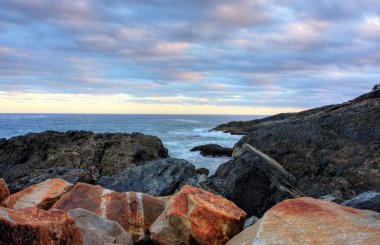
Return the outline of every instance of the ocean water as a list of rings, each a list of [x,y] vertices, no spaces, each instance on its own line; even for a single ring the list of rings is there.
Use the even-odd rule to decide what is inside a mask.
[[[0,138],[9,138],[15,136],[23,135],[32,132],[41,132],[47,130],[65,131],[72,130],[84,130],[96,132],[124,132],[128,133],[137,132],[158,136],[163,142],[164,146],[168,148],[170,157],[181,158],[187,160],[192,163],[197,167],[203,167],[208,168],[212,174],[221,163],[228,161],[229,157],[215,158],[202,156],[197,152],[192,152],[189,150],[195,146],[204,144],[213,143],[228,147],[231,147],[242,137],[221,132],[209,132],[210,129],[220,124],[238,120],[250,120],[262,117],[262,116],[209,115],[108,115],[76,114],[0,114]]]

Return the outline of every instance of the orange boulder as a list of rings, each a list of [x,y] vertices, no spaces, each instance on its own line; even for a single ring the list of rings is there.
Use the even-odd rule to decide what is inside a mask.
[[[63,211],[59,210],[53,210],[47,211],[35,208],[29,208],[16,210],[14,209],[9,209],[0,207],[0,244],[39,244],[44,245],[67,244],[76,245],[82,244],[82,236],[79,229],[75,225],[74,220]]]
[[[151,234],[151,238],[155,243],[168,245],[181,244],[192,244],[195,242],[201,244],[225,244],[231,238],[242,230],[245,221],[246,213],[233,203],[221,197],[200,189],[191,186],[185,185],[178,193],[170,197],[166,205],[165,210],[153,224],[150,230]]]
[[[17,209],[21,209],[31,207],[36,207],[40,209],[48,210],[62,195],[71,189],[73,185],[61,179],[55,178],[46,180],[38,184],[30,186],[26,189],[11,195],[2,202],[2,205],[8,208]]]
[[[239,234],[229,241],[228,245],[253,244],[379,244],[380,232],[380,213],[367,210],[360,210],[338,205],[332,202],[318,200],[311,198],[298,198],[281,202],[267,211],[259,221]]]
[[[159,198],[158,198],[145,194],[133,192],[121,193],[116,192],[97,186],[81,183],[77,183],[72,190],[62,196],[60,200],[56,202],[53,208],[61,209],[67,211],[76,208],[81,208],[92,212],[109,220],[118,222],[131,236],[134,242],[149,240],[149,229],[151,225],[162,212],[165,206],[165,202]]]
[[[5,199],[5,198],[9,196],[10,193],[7,185],[3,178],[0,178],[0,202]]]

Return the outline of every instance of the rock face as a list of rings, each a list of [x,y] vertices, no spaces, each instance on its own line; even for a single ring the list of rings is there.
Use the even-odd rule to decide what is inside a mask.
[[[70,190],[73,186],[73,185],[63,180],[55,178],[47,180],[39,184],[31,186],[24,190],[11,195],[2,202],[2,205],[8,208],[17,209],[21,209],[31,207],[36,207],[40,209],[48,210],[62,195]]]
[[[246,216],[245,212],[229,201],[213,194],[197,188],[185,185],[177,194],[170,197],[166,205],[165,210],[152,225],[150,230],[151,234],[151,239],[157,244],[173,245],[178,244],[225,244],[231,238],[242,230]]]
[[[156,196],[163,196],[172,194],[181,186],[183,182],[191,182],[196,185],[196,181],[200,181],[202,174],[198,174],[194,166],[190,163],[184,160],[171,158],[153,161],[123,172],[117,175],[109,177],[102,177],[96,182],[105,188],[114,190],[120,192],[132,191],[145,193]],[[207,176],[203,176],[204,180]]]
[[[241,157],[236,158],[221,165],[216,172],[206,183],[205,188],[218,193],[224,196],[235,203],[250,215],[261,217],[266,210],[285,199],[303,196],[296,186],[296,179],[290,174],[278,163],[273,159],[254,148],[245,144],[244,153]]]
[[[318,200],[310,198],[299,198],[281,202],[268,211],[258,222],[230,240],[227,244],[231,245],[252,244],[353,244],[378,244],[380,235],[380,214],[369,210],[359,210],[348,207],[341,206],[331,202]]]
[[[355,99],[342,104],[326,106],[297,113],[281,114],[262,119],[244,122],[235,122],[219,126],[215,129],[246,134],[234,147],[234,156],[239,156],[243,145],[247,143],[262,151],[280,162],[285,169],[297,179],[298,186],[306,196],[318,197],[330,194],[345,200],[352,198],[355,194],[371,190],[380,192],[380,90],[374,90]]]
[[[31,244],[52,245],[67,244],[78,245],[82,244],[82,236],[80,230],[75,225],[74,220],[63,211],[59,210],[53,210],[47,211],[34,208],[30,208],[18,210],[4,208],[0,207],[0,244]]]
[[[375,211],[380,213],[380,193],[371,191],[366,192],[362,193],[361,194],[354,198],[345,202],[341,203],[341,205],[348,206],[358,209],[366,209]]]
[[[10,193],[7,185],[5,181],[3,180],[5,179],[0,178],[0,202],[10,195]]]
[[[94,245],[115,244],[132,245],[133,241],[127,232],[116,222],[108,220],[93,213],[84,209],[79,208],[77,209],[73,209],[67,212],[75,221],[75,225],[80,229],[83,239],[83,245]]]
[[[231,157],[232,155],[232,148],[223,147],[217,144],[205,144],[207,145],[203,145],[197,146],[191,149],[191,151],[200,151],[200,153],[201,155],[206,157],[207,156],[217,157],[224,156]]]
[[[104,188],[83,183],[77,183],[73,188],[59,199],[52,208],[68,211],[72,209],[79,208],[85,209],[98,215],[119,223],[131,236],[134,242],[137,242],[149,239],[149,229],[151,225],[162,212],[164,210],[165,204],[164,200],[145,194],[133,192],[121,193],[115,192]]]
[[[123,133],[114,133],[96,134],[91,132],[79,131],[59,132],[51,131],[47,131],[42,133],[32,133],[24,136],[14,137],[8,140],[3,140],[0,146],[0,176],[6,180],[12,193],[26,188],[36,182],[29,183],[28,180],[39,176],[50,175],[46,178],[62,177],[54,173],[56,167],[63,167],[66,169],[63,174],[69,177],[75,169],[84,169],[102,175],[112,175],[133,167],[140,165],[148,161],[167,157],[168,153],[160,139],[154,136],[145,135],[138,133],[129,134]]]

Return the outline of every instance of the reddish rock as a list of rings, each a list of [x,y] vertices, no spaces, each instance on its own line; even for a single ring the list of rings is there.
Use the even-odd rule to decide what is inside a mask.
[[[159,198],[158,198],[145,194],[133,192],[121,193],[116,192],[97,186],[81,183],[77,183],[72,190],[62,196],[60,200],[56,202],[53,208],[61,209],[67,211],[76,208],[82,208],[113,221],[118,222],[131,236],[134,242],[136,242],[149,239],[149,229],[151,225],[162,212],[165,206],[165,202]]]
[[[181,244],[192,244],[195,242],[201,244],[225,244],[231,238],[242,230],[245,221],[246,213],[231,202],[221,197],[200,189],[186,185],[179,192],[171,197],[167,202],[165,210],[153,224],[150,230],[151,234],[151,238],[155,243],[168,245]]]
[[[380,232],[380,214],[376,212],[368,210],[360,210],[339,205],[333,202],[318,200],[311,198],[298,198],[281,202],[266,212],[264,216],[259,221],[236,236],[227,243],[230,245],[253,244],[355,244],[379,244]]]
[[[73,185],[61,179],[56,178],[54,179],[49,179],[45,181],[35,185],[33,185],[24,190],[11,195],[3,201],[2,205],[8,208],[17,209],[21,209],[31,207],[36,207],[40,209],[48,210],[62,195],[71,189]]]
[[[5,199],[5,198],[9,196],[10,193],[7,185],[3,178],[0,178],[0,202]]]
[[[53,210],[47,211],[35,208],[29,208],[16,210],[14,209],[9,209],[0,207],[0,244],[35,244],[46,245],[65,244],[76,245],[82,244],[82,237],[79,229],[75,225],[74,220],[63,211],[59,210]]]

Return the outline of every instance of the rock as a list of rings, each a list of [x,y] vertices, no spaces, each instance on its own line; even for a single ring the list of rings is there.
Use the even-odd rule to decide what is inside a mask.
[[[338,204],[342,203],[344,201],[339,198],[335,196],[331,195],[326,195],[324,196],[318,198],[318,199],[327,201],[334,202]]]
[[[375,91],[375,90],[379,90],[380,88],[380,84],[376,84],[373,88],[372,90]]]
[[[233,155],[238,157],[244,144],[250,144],[281,163],[284,168],[297,179],[297,184],[299,188],[305,195],[317,198],[325,195],[332,194],[344,200],[353,198],[356,194],[370,190],[380,192],[380,90],[375,90],[344,103],[326,106],[296,113],[281,114],[262,119],[243,122],[236,122],[218,126],[217,130],[236,130],[246,135],[235,145]]]
[[[285,199],[299,197],[303,196],[296,186],[296,179],[283,168],[278,162],[249,145],[245,145],[244,150],[245,153],[241,156],[223,164],[217,169],[216,173],[208,179],[203,187],[220,194],[236,204],[250,215],[254,215],[260,217],[264,214],[264,212],[279,202]]]
[[[200,151],[200,153],[201,155],[206,157],[207,156],[217,157],[224,156],[231,157],[232,155],[232,148],[223,147],[217,144],[205,144],[207,145],[203,145],[197,146],[191,149],[191,151]]]
[[[102,175],[113,175],[123,171],[143,164],[148,161],[164,158],[168,157],[168,152],[158,137],[146,135],[138,133],[129,134],[125,133],[112,133],[96,134],[91,132],[79,131],[58,132],[54,131],[47,131],[42,133],[31,133],[24,136],[13,137],[0,144],[0,177],[2,177],[8,182],[9,190],[13,193],[26,188],[36,182],[29,183],[28,180],[40,176],[49,175],[48,178],[61,177],[58,172],[53,171],[58,167],[63,167],[68,175],[71,176],[70,169],[82,169]]]
[[[79,208],[85,209],[105,218],[112,221],[118,222],[131,236],[134,242],[144,241],[149,239],[149,229],[151,225],[162,212],[165,206],[165,201],[149,195],[135,192],[120,193],[103,188],[99,186],[95,186],[83,183],[77,183],[72,189],[61,197],[52,208],[68,211],[72,209]]]
[[[257,223],[240,233],[227,243],[229,245],[254,244],[378,244],[380,235],[380,214],[369,210],[359,210],[348,207],[341,206],[332,202],[318,200],[311,198],[296,198],[298,199],[287,200],[278,204],[265,213],[265,214]]]
[[[244,224],[243,230],[244,230],[253,225],[257,222],[259,221],[259,217],[258,219],[256,216],[252,216],[247,219],[246,220]]]
[[[151,235],[151,239],[157,244],[173,245],[176,244],[223,244],[242,230],[246,216],[245,212],[229,201],[221,197],[197,188],[189,186],[185,186],[176,194],[171,196],[166,205],[165,210],[152,225],[150,229]]]
[[[75,221],[75,225],[80,229],[83,239],[83,245],[96,245],[113,244],[117,244],[132,245],[133,242],[130,236],[123,228],[119,223],[112,221],[108,220],[93,213],[84,209],[79,208],[75,209],[71,209],[68,213]]]
[[[198,175],[195,169],[195,166],[188,162],[180,159],[169,158],[153,161],[123,172],[117,175],[109,177],[102,177],[96,182],[105,188],[121,192],[132,191],[145,193],[156,196],[164,196],[173,194],[181,185],[181,183],[187,180],[192,181],[193,184],[197,184],[198,179]]]
[[[21,209],[31,207],[36,207],[40,209],[49,210],[52,205],[65,193],[69,191],[73,186],[73,185],[63,180],[59,179],[50,179],[35,185],[31,186],[24,190],[11,195],[2,202],[2,205],[8,208],[17,209]]]
[[[358,209],[366,209],[375,211],[380,213],[380,193],[371,191],[366,192],[362,193],[361,194],[352,199],[345,202],[341,203],[341,205],[348,206]]]
[[[203,175],[208,176],[209,174],[209,170],[205,168],[198,168],[197,170],[196,168],[196,173],[200,175]]]
[[[5,179],[0,178],[0,202],[10,195],[10,193],[7,185],[5,181],[3,180]]]
[[[0,207],[0,244],[48,244],[54,245],[67,244],[78,245],[82,244],[82,236],[80,230],[75,225],[74,220],[63,211],[59,210],[51,210],[47,211],[35,208],[29,208],[16,210],[14,209],[9,209]]]

